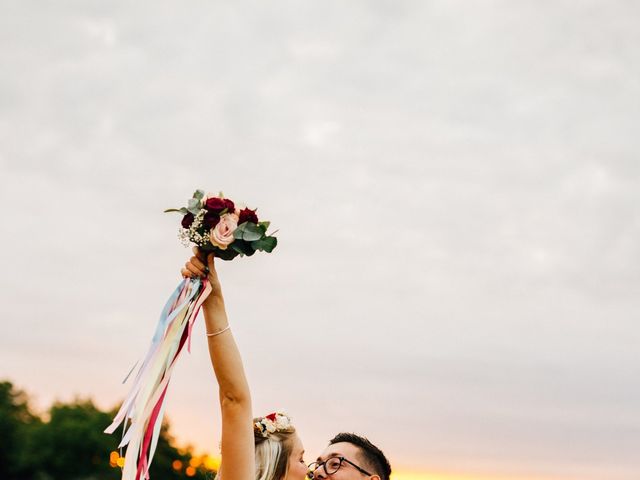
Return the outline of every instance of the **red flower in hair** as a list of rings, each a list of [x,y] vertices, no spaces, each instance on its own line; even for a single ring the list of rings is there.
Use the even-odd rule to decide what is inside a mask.
[[[276,413],[272,413],[268,415],[265,418],[273,422],[277,421],[276,420]]]

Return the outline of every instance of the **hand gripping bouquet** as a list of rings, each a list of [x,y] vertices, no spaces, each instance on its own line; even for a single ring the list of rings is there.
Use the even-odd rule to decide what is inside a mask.
[[[185,344],[190,352],[191,332],[200,307],[212,290],[206,279],[188,278],[182,281],[168,299],[163,309],[149,348],[136,375],[130,390],[115,418],[105,432],[112,433],[123,423],[123,436],[119,448],[127,447],[121,480],[149,479],[149,469],[155,450],[160,432],[164,410],[164,402],[173,368]],[[270,222],[259,221],[256,211],[246,208],[238,208],[234,202],[221,195],[205,195],[202,190],[197,190],[186,207],[164,211],[183,214],[178,236],[186,246],[194,244],[206,254],[211,253],[224,260],[231,260],[237,256],[251,256],[257,251],[272,252],[278,243],[276,237],[266,234]]]

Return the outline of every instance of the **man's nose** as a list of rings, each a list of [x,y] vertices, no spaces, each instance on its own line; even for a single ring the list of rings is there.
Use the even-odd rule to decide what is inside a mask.
[[[313,480],[315,480],[326,479],[327,477],[325,473],[323,468],[320,466],[313,471]]]

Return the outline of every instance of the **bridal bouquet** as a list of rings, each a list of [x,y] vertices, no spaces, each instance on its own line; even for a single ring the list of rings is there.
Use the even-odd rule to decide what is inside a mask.
[[[252,256],[257,250],[270,252],[278,245],[276,237],[266,235],[270,222],[266,221],[259,221],[256,211],[245,207],[241,209],[237,207],[233,201],[224,197],[222,193],[217,196],[207,195],[201,190],[197,190],[189,201],[187,206],[179,209],[168,209],[164,212],[177,212],[183,215],[179,236],[185,245],[192,243],[198,246],[200,250],[206,253],[213,252],[215,256],[224,260],[230,260],[239,255]]]
[[[104,432],[112,433],[123,423],[123,436],[119,448],[127,447],[121,480],[140,480],[149,478],[149,469],[157,444],[164,412],[164,401],[171,375],[177,359],[186,343],[189,352],[193,325],[203,303],[211,292],[211,288],[206,279],[188,278],[182,281],[169,298],[163,309],[149,348],[139,368],[129,392],[112,423]],[[177,212],[183,215],[179,232],[179,237],[185,245],[194,244],[205,254],[212,253],[217,257],[226,260],[231,260],[237,256],[251,256],[257,251],[272,252],[278,243],[276,237],[266,234],[270,222],[259,221],[256,211],[244,207],[239,209],[234,202],[221,195],[205,195],[202,190],[197,190],[189,201],[187,206],[179,209],[169,209],[164,212]]]

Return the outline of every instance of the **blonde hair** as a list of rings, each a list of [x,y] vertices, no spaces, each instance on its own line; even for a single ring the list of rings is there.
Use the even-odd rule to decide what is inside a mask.
[[[286,475],[288,468],[288,461],[293,449],[294,442],[294,438],[296,431],[294,425],[289,425],[285,431],[278,431],[271,433],[267,432],[263,432],[258,429],[254,428],[255,464],[256,480],[282,480]],[[260,422],[267,417],[257,417],[252,420],[254,425]],[[222,480],[222,467],[216,476],[216,480]]]
[[[292,425],[285,431],[279,431],[265,434],[256,429],[254,431],[255,453],[256,480],[282,480],[286,475],[288,467],[288,463],[293,447],[294,441],[295,429]],[[254,425],[262,421],[264,417],[258,417],[254,419]]]

